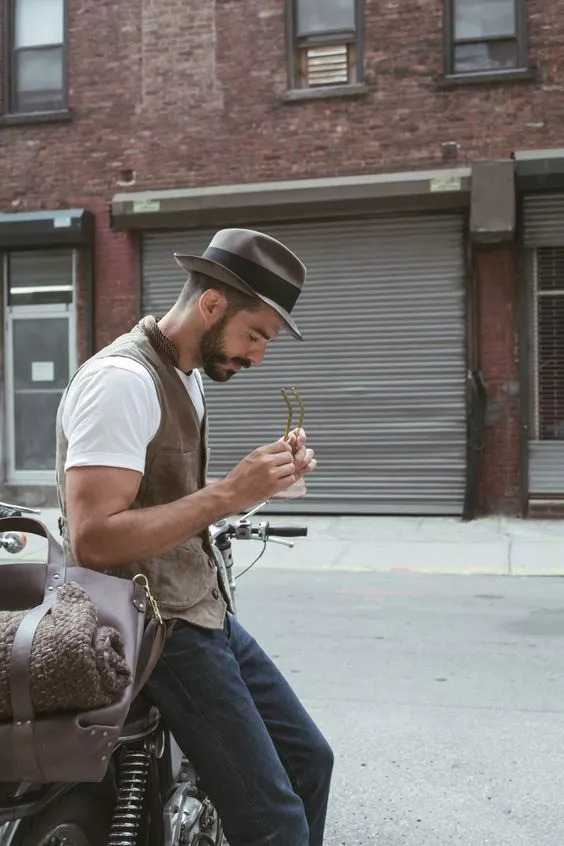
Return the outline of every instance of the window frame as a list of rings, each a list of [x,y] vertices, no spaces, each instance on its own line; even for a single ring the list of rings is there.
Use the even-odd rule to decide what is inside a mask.
[[[455,0],[444,0],[444,64],[446,77],[461,80],[475,78],[483,78],[511,76],[528,70],[527,29],[525,0],[513,0],[515,11],[515,30],[513,36],[484,36],[456,40],[455,34]],[[458,44],[480,43],[510,41],[514,40],[516,45],[517,61],[515,67],[500,69],[475,69],[468,71],[455,71],[455,49]]]
[[[68,352],[69,378],[75,371],[78,365],[78,295],[80,254],[76,247],[59,246],[53,249],[70,251],[72,256],[72,301],[67,303],[37,304],[8,304],[8,293],[10,285],[10,255],[21,250],[6,251],[0,255],[0,280],[3,284],[0,294],[0,302],[5,318],[5,330],[3,338],[3,367],[0,367],[0,375],[4,376],[5,392],[2,410],[5,418],[5,432],[1,436],[5,459],[6,479],[7,484],[34,485],[53,484],[56,476],[56,467],[51,470],[24,470],[16,468],[15,405],[15,391],[13,345],[14,339],[14,324],[17,320],[34,319],[59,319],[63,318],[68,320]],[[42,253],[52,248],[47,247],[36,250],[32,248],[24,250]]]
[[[298,12],[297,7],[299,0],[286,0],[287,52],[288,78],[288,89],[292,91],[307,92],[322,92],[326,90],[346,92],[364,84],[364,0],[351,0],[354,4],[354,31],[351,39],[349,30],[329,31],[325,33],[302,37],[297,35]],[[319,47],[334,44],[352,44],[354,48],[353,77],[347,82],[331,84],[327,86],[310,86],[303,83],[303,79],[300,69],[302,49],[309,47]]]
[[[4,78],[3,105],[2,114],[8,118],[40,118],[47,115],[56,115],[68,112],[69,106],[68,63],[68,0],[61,0],[63,7],[63,42],[56,44],[46,44],[24,49],[38,51],[58,47],[62,47],[62,103],[58,107],[49,109],[30,111],[15,111],[15,83],[17,76],[17,51],[15,43],[16,0],[6,0],[4,11],[5,15],[4,38]]]

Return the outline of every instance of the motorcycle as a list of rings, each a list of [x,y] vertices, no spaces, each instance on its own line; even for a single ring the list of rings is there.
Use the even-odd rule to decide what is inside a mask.
[[[83,784],[0,784],[0,846],[227,846],[218,812],[200,785],[198,775],[188,759],[184,757],[164,723],[158,710],[141,692],[132,705],[102,782]],[[210,528],[212,546],[223,583],[228,585],[235,614],[236,579],[245,574],[262,556],[269,541],[294,547],[290,538],[307,535],[307,526],[272,526],[267,520],[256,524],[251,520],[266,503],[262,503],[236,522],[221,521]],[[242,572],[235,576],[232,549],[232,539],[262,541],[263,548],[257,558]],[[26,539],[5,537],[20,533],[0,533],[0,546],[12,552],[22,551]],[[0,504],[5,512],[0,516],[20,516],[33,510]]]
[[[0,550],[4,550],[12,555],[21,552],[27,544],[27,537],[25,533],[17,532],[4,532],[0,534]],[[38,515],[41,511],[34,509],[9,504],[0,501],[0,518],[7,517],[30,515]]]

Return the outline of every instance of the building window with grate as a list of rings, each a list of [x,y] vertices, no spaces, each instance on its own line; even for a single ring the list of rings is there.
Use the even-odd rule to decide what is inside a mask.
[[[538,440],[564,440],[564,247],[539,247],[536,252],[536,262],[534,308],[535,339],[534,348],[534,376],[536,384],[534,395],[536,436]]]
[[[288,0],[289,85],[291,89],[318,89],[357,85],[362,83],[362,38],[363,0]]]
[[[447,75],[497,75],[526,69],[527,62],[524,0],[496,0],[445,0],[445,54]]]
[[[6,62],[6,93],[5,112],[14,115],[45,113],[65,110],[67,106],[66,75],[65,0],[8,0],[7,5],[8,16]]]

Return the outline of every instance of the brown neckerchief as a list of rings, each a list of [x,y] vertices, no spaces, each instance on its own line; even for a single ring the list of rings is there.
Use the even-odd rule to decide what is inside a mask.
[[[144,317],[140,320],[138,325],[154,346],[166,354],[171,360],[175,368],[179,369],[178,358],[179,360],[178,348],[171,338],[164,334],[158,325],[157,320],[154,316],[150,315]],[[205,400],[200,381],[196,380],[201,395],[205,406]],[[184,374],[188,376],[192,373],[192,369]]]
[[[177,346],[169,337],[162,332],[158,325],[157,320],[153,315],[149,315],[142,318],[139,322],[139,326],[155,347],[165,353],[172,361],[175,367],[178,368],[179,355]]]

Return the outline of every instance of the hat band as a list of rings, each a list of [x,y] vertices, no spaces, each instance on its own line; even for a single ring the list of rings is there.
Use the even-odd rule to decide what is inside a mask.
[[[247,283],[259,294],[272,300],[290,312],[297,301],[300,291],[297,287],[273,272],[241,256],[222,249],[209,246],[201,257],[217,262],[233,272]]]

